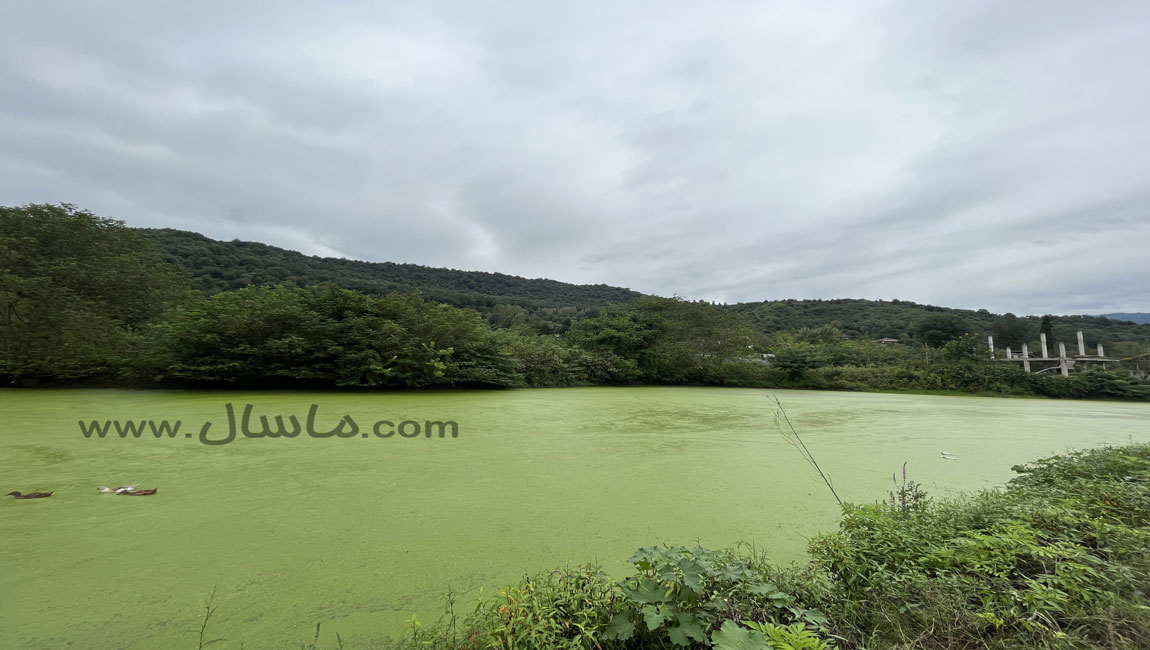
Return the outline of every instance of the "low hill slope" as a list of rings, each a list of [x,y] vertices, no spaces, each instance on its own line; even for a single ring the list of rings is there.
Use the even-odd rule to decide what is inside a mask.
[[[566,325],[609,304],[632,302],[644,296],[637,291],[606,285],[577,285],[546,279],[530,279],[499,273],[455,270],[389,262],[370,262],[312,256],[256,242],[214,240],[197,233],[168,229],[140,229],[160,244],[168,261],[189,269],[202,289],[212,293],[253,285],[289,282],[304,286],[328,282],[369,294],[416,290],[429,300],[475,309],[490,316],[498,304],[526,309],[537,326],[547,322]],[[855,299],[809,300],[792,299],[734,304],[724,307],[745,316],[758,331],[766,333],[832,324],[853,338],[894,338],[911,341],[916,324],[929,313],[952,313],[961,316],[975,332],[986,332],[1000,316],[989,311],[953,309],[898,300],[891,301]],[[1074,342],[1079,329],[1083,330],[1089,345],[1128,342],[1150,343],[1150,324],[1138,324],[1116,317],[1149,316],[1144,314],[1113,314],[1115,319],[1098,316],[1053,316],[1054,340]],[[1041,317],[1025,316],[1036,338]]]
[[[499,273],[457,270],[388,262],[380,263],[312,256],[256,242],[214,240],[196,233],[170,229],[142,231],[160,244],[168,261],[188,268],[205,291],[212,293],[253,285],[288,282],[305,285],[331,282],[343,287],[371,294],[418,290],[428,299],[487,312],[497,304],[517,305],[531,310],[573,308],[575,312],[640,298],[643,294],[628,289],[603,285],[577,285],[546,279],[530,279]]]
[[[1136,312],[1132,313],[1126,312],[1121,313],[1115,313],[1101,314],[1101,316],[1116,320],[1123,320],[1143,324],[1150,324],[1150,313]]]
[[[850,337],[876,339],[887,337],[903,340],[913,339],[916,324],[927,315],[939,313],[955,314],[964,319],[974,333],[984,333],[1002,316],[983,310],[955,309],[898,300],[887,301],[858,299],[798,300],[789,299],[735,304],[728,308],[746,316],[757,330],[766,333],[832,324],[840,328]],[[1088,345],[1128,342],[1150,343],[1150,325],[1110,319],[1102,316],[1080,315],[1051,316],[1054,341],[1076,342],[1076,332],[1082,329]],[[1024,315],[1023,320],[1031,326],[1032,336],[1037,339],[1042,317]]]

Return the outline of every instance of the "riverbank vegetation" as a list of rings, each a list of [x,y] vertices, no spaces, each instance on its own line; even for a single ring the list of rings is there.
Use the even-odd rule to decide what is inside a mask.
[[[247,246],[231,268],[218,266],[235,245],[165,232],[140,231],[70,206],[34,205],[0,210],[0,381],[9,386],[61,385],[384,388],[570,386],[616,384],[680,384],[863,390],[910,390],[1084,398],[1150,399],[1150,326],[1095,319],[1107,327],[1090,331],[1088,345],[1105,343],[1110,353],[1131,357],[1128,362],[1067,377],[1033,374],[988,359],[981,336],[991,332],[1002,345],[1020,346],[1045,331],[1052,336],[1077,324],[1076,317],[1030,319],[933,308],[912,319],[922,306],[896,302],[810,301],[724,306],[615,291],[487,274],[468,280],[465,272],[392,265],[374,277],[364,263],[312,258],[262,245]],[[427,298],[468,285],[483,295],[477,310]],[[230,277],[232,267],[248,270],[225,283],[205,283],[204,277]],[[906,337],[894,344],[870,339],[875,333]],[[349,278],[352,268],[360,291],[332,282]],[[519,298],[502,303],[488,300],[499,290]],[[287,281],[268,285],[261,280],[281,279],[278,269],[293,270]],[[431,283],[429,295],[405,289],[421,282]],[[878,323],[902,318],[896,332]],[[270,276],[254,272],[263,259]]]
[[[457,617],[453,598],[441,623],[425,628],[414,621],[410,633],[396,642],[396,648],[463,649],[491,648],[576,649],[714,648],[719,650],[948,649],[1085,648],[1123,650],[1150,647],[1150,457],[1150,444],[1058,455],[1014,468],[1019,475],[1004,487],[953,500],[934,500],[904,474],[885,503],[845,505],[838,530],[811,540],[808,563],[781,568],[749,546],[720,551],[682,547],[642,547],[631,559],[633,573],[617,581],[594,566],[569,568],[526,579],[480,604],[470,616]]]

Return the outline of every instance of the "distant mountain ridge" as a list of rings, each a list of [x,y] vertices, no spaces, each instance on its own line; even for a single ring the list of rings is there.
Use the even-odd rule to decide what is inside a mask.
[[[188,268],[202,289],[211,294],[246,286],[289,282],[303,286],[329,282],[364,293],[380,295],[398,291],[419,291],[427,300],[476,309],[489,318],[496,310],[504,313],[489,319],[494,323],[501,321],[508,307],[525,309],[531,316],[530,322],[544,331],[561,331],[573,320],[593,314],[610,304],[632,302],[646,296],[638,291],[603,284],[578,285],[547,279],[530,279],[498,273],[454,270],[416,265],[317,257],[256,242],[214,240],[198,233],[169,229],[138,229],[159,244],[167,261]],[[721,307],[743,314],[758,331],[766,333],[832,324],[853,338],[913,338],[911,331],[924,316],[934,313],[954,313],[962,317],[974,332],[985,332],[1000,316],[987,311],[955,309],[898,300],[834,299],[791,299],[741,303]],[[1077,330],[1082,329],[1089,345],[1122,341],[1150,343],[1150,325],[1117,320],[1115,314],[1105,316],[1053,316],[1054,339],[1074,343]],[[1035,332],[1042,317],[1026,316]]]
[[[1118,313],[1113,313],[1101,314],[1100,316],[1116,320],[1123,320],[1143,324],[1150,324],[1150,313],[1140,312],[1126,313],[1120,312]]]

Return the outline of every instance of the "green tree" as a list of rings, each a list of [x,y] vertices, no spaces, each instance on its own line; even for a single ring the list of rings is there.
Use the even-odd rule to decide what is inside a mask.
[[[47,380],[64,381],[118,374],[133,360],[137,329],[167,305],[188,296],[188,279],[183,269],[162,262],[156,244],[118,221],[98,216],[71,205],[36,204],[19,207],[0,207],[0,376],[9,383],[28,384]]]
[[[1040,328],[1040,333],[1045,334],[1048,344],[1053,344],[1054,339],[1052,319],[1051,315],[1044,315],[1042,318]]]
[[[841,343],[845,338],[842,331],[833,325],[829,324],[813,328],[809,327],[803,327],[799,329],[781,333],[775,337],[779,343],[790,343],[797,342],[815,344],[830,344]]]
[[[1030,324],[1011,313],[1007,313],[993,324],[990,330],[994,337],[997,345],[1006,347],[1019,348],[1030,340]]]
[[[195,304],[172,310],[151,329],[151,366],[161,378],[181,381],[216,383],[384,387],[421,387],[441,385],[517,386],[523,384],[518,360],[512,356],[507,341],[514,334],[492,332],[476,312],[426,303],[416,294],[397,294],[376,298],[330,285],[302,288],[288,284],[270,287],[251,287],[218,294]]]
[[[742,362],[751,353],[757,338],[740,315],[700,302],[691,302],[676,298],[646,298],[637,302],[609,307],[596,317],[576,322],[567,336],[570,341],[586,350],[606,355],[619,362],[622,368],[635,367],[639,370],[638,380],[656,383],[722,383],[728,364]]]
[[[799,342],[775,348],[774,356],[771,361],[772,366],[785,371],[793,380],[803,376],[806,372],[822,365],[818,349],[815,345]]]
[[[487,322],[492,326],[498,328],[512,328],[518,326],[525,326],[529,321],[529,313],[527,309],[518,305],[496,304],[491,310],[487,317]]]
[[[956,339],[969,331],[969,327],[966,321],[958,315],[951,313],[934,313],[919,320],[915,328],[916,337],[922,342],[932,347],[938,347],[949,341]]]
[[[978,336],[971,334],[965,334],[960,337],[943,344],[938,350],[936,357],[939,361],[971,361],[984,360],[988,358],[988,351],[984,344]]]

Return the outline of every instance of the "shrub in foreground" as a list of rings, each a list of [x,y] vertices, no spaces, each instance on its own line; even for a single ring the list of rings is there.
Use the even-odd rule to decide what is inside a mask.
[[[455,619],[395,642],[399,648],[551,648],[578,649],[715,648],[719,650],[790,650],[930,648],[1085,648],[1133,650],[1150,646],[1150,444],[1059,455],[1014,468],[1019,475],[1003,489],[933,504],[914,484],[905,484],[883,504],[845,506],[839,530],[812,540],[808,564],[779,568],[748,547],[720,550],[680,547],[643,547],[631,558],[635,574],[617,582],[595,567],[562,570],[522,581],[480,605],[466,621]]]

